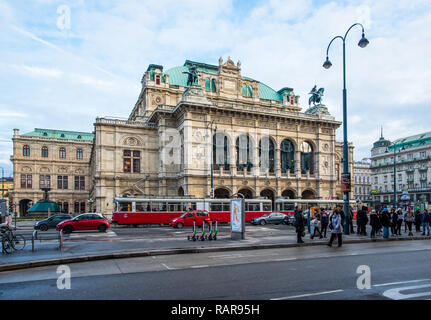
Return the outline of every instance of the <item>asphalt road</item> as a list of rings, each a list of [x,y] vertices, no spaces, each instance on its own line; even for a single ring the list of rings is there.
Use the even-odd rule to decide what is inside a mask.
[[[165,299],[170,300],[193,299],[265,300],[276,299],[288,300],[301,299],[392,299],[400,300],[415,299],[431,299],[431,244],[427,240],[402,242],[351,244],[339,248],[326,246],[211,253],[190,254],[111,260],[70,264],[71,276],[71,289],[57,289],[57,267],[46,267],[0,273],[0,299]],[[358,289],[357,282],[361,274],[356,272],[359,266],[369,267],[370,275],[370,289]]]

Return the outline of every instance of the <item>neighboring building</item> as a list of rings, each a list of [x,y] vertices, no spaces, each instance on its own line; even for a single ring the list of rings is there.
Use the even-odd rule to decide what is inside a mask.
[[[8,197],[8,193],[13,189],[13,177],[2,177],[4,178],[0,178],[0,190],[1,194],[0,198],[4,198]]]
[[[14,174],[14,188],[12,192],[13,201],[18,205],[17,211],[21,217],[35,204],[44,197],[41,188],[51,188],[49,195],[49,200],[54,201],[66,212],[78,213],[87,211],[89,195],[89,164],[94,135],[90,133],[43,129],[36,129],[31,132],[19,135],[19,130],[15,128],[13,139],[13,154],[12,159]]]
[[[258,81],[241,75],[240,61],[235,65],[230,58],[224,63],[221,57],[217,66],[187,60],[183,65],[163,71],[163,66],[151,64],[143,75],[141,92],[128,120],[97,118],[94,124],[94,141],[89,134],[84,172],[86,179],[85,190],[90,210],[110,214],[114,208],[113,197],[124,195],[186,196],[211,197],[211,170],[213,174],[214,198],[230,197],[240,192],[248,198],[263,196],[273,199],[280,197],[301,198],[343,198],[340,185],[342,144],[335,141],[335,130],[342,124],[330,115],[324,105],[313,106],[302,112],[292,88],[285,87],[277,91]],[[188,89],[188,81],[195,81],[192,77],[194,68],[199,80]],[[24,140],[14,150],[14,154],[20,153]],[[353,159],[353,146],[349,143],[349,158]],[[15,180],[20,178],[22,164],[15,175]],[[49,199],[57,201],[56,195],[51,190]],[[59,146],[63,140],[56,140],[55,145]],[[349,171],[353,172],[353,160]]]
[[[403,191],[408,191],[413,203],[422,202],[431,202],[431,132],[427,132],[420,134],[398,139],[392,143],[381,136],[380,140],[374,143],[371,153],[372,189],[378,191],[374,196],[374,201],[381,204],[392,205],[394,192],[394,159],[396,171],[395,175],[397,203]],[[394,157],[394,149],[395,151],[395,160]]]
[[[359,200],[362,203],[367,205],[371,204],[372,198],[370,194],[371,188],[371,175],[370,162],[364,161],[355,161],[354,164],[354,196],[355,200]]]

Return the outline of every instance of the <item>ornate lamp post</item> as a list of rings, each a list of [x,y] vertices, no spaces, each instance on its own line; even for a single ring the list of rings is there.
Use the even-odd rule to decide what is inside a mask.
[[[326,60],[323,65],[324,69],[328,69],[333,65],[329,60],[328,55],[329,49],[333,41],[338,38],[343,41],[343,133],[344,137],[343,150],[343,175],[349,179],[347,191],[344,191],[344,205],[345,219],[344,232],[346,235],[350,234],[349,226],[350,224],[349,199],[350,185],[349,162],[348,157],[348,151],[347,128],[347,102],[346,79],[345,50],[345,40],[349,31],[355,26],[360,26],[362,29],[362,37],[358,43],[359,47],[363,48],[367,46],[369,42],[365,37],[364,32],[364,28],[361,23],[356,23],[349,27],[349,28],[343,37],[339,36],[334,37],[330,42],[327,48],[326,55]]]

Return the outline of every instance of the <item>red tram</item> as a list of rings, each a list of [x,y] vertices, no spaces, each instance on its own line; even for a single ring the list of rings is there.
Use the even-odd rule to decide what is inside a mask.
[[[137,197],[115,197],[116,209],[113,213],[112,218],[112,224],[124,224],[132,225],[143,224],[168,224],[172,219],[176,218],[188,210],[208,210],[211,219],[217,219],[223,223],[230,222],[230,199],[208,199],[187,197],[173,198],[169,198],[149,197],[145,198]],[[264,198],[256,199],[245,199],[245,219],[247,223],[253,218],[272,212],[272,200]]]

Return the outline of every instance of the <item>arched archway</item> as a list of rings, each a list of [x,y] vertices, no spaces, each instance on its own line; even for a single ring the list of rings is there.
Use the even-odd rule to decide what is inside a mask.
[[[288,190],[284,190],[281,195],[283,197],[291,199],[295,199],[296,197],[295,192],[293,190],[287,189]]]
[[[290,173],[294,173],[295,171],[295,149],[294,145],[291,140],[285,139],[281,142],[280,149],[280,158],[281,156],[280,162],[281,172],[284,173],[290,171]]]
[[[269,189],[265,189],[261,191],[260,194],[261,197],[265,197],[271,200],[272,202],[272,208],[274,208],[275,194],[273,190]]]
[[[241,193],[244,197],[244,198],[248,199],[252,199],[253,197],[253,193],[250,189],[246,188],[245,188],[238,190],[238,193]]]
[[[308,170],[310,174],[314,174],[314,150],[312,144],[306,141],[303,141],[300,146],[301,158],[301,174],[305,174]]]
[[[214,197],[218,199],[223,199],[230,198],[230,193],[228,189],[224,188],[216,188],[214,192]]]
[[[245,134],[243,134],[236,139],[236,161],[237,171],[243,171],[245,170],[250,171],[253,166],[252,160],[253,144],[249,136]]]
[[[270,137],[266,136],[260,139],[259,144],[259,166],[265,171],[267,168],[272,174],[274,171],[274,143],[273,141]]]
[[[27,215],[27,211],[31,208],[32,204],[32,200],[28,199],[23,199],[19,201],[19,216],[22,217]]]
[[[184,190],[183,187],[179,187],[178,190],[178,196],[184,196],[185,192],[184,194]]]
[[[302,199],[315,199],[315,195],[313,191],[307,189],[302,192]]]

